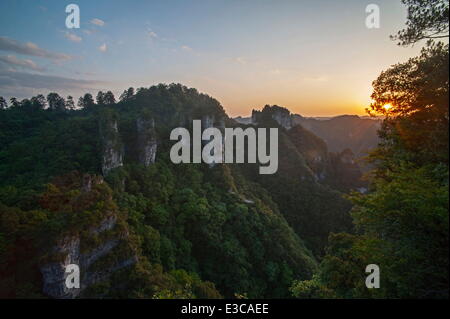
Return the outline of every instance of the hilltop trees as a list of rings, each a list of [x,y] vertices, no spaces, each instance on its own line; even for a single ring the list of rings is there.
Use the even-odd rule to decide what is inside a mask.
[[[6,101],[1,95],[0,97],[0,109],[6,109],[8,106]]]
[[[85,95],[79,98],[77,105],[81,108],[89,109],[90,108],[95,105],[94,99],[90,93],[86,93]]]
[[[36,109],[44,109],[46,106],[47,102],[45,98],[42,94],[40,94],[36,96],[31,98],[31,102]]]
[[[106,91],[108,92],[104,93],[101,91],[99,91],[96,97],[97,106],[98,105],[112,105],[116,102],[115,99],[114,94],[110,91]]]
[[[16,107],[20,106],[20,104],[18,100],[16,99],[18,98],[12,97],[10,99],[10,106],[12,107]]]
[[[65,109],[65,102],[64,98],[60,97],[57,93],[49,93],[47,96],[47,100],[48,106],[50,110],[55,110],[60,111]]]
[[[75,108],[75,104],[72,96],[68,95],[70,96],[67,96],[65,104],[65,108],[68,110],[74,110]]]
[[[132,97],[134,96],[134,89],[135,88],[131,87],[129,88],[123,92],[120,96],[120,101],[124,101],[128,100]]]

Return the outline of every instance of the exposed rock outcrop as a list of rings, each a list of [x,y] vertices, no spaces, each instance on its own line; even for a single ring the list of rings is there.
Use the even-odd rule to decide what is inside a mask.
[[[102,120],[100,124],[100,134],[102,146],[102,172],[104,176],[108,174],[111,170],[115,168],[123,165],[123,157],[124,151],[123,146],[118,129],[117,121],[110,116],[105,116]]]
[[[283,107],[275,105],[272,106],[266,105],[262,111],[252,110],[252,116],[251,120],[252,124],[258,124],[270,118],[276,121],[279,125],[288,130],[292,127],[292,116],[289,110]]]
[[[155,129],[155,124],[153,119],[148,119],[141,117],[136,120],[138,139],[138,144],[139,162],[147,167],[155,162],[157,150],[157,143]]]
[[[225,138],[224,134],[225,126],[225,122],[224,118],[219,116],[213,115],[205,115],[201,117],[201,126],[202,130],[206,130],[205,129],[214,127],[218,129],[222,132],[222,150],[221,148],[222,162],[224,159],[224,148]],[[203,145],[207,144],[210,140],[202,140]],[[209,166],[211,167],[215,166],[216,163],[210,163]]]
[[[89,267],[102,257],[111,253],[124,239],[122,238],[112,238],[95,247],[88,252],[82,253],[80,248],[81,244],[80,236],[67,236],[58,241],[51,253],[55,258],[60,258],[63,256],[60,260],[44,264],[40,268],[43,278],[43,293],[53,298],[64,299],[69,299],[78,297],[86,288],[104,279],[117,270],[126,267],[135,263],[137,259],[134,255],[126,256],[122,259],[114,262],[103,268],[93,270]],[[66,280],[68,273],[66,273],[66,267],[70,264],[77,264],[80,270],[80,288],[68,288],[66,285]],[[90,230],[90,235],[98,235],[115,227],[116,223],[116,217],[113,215],[106,217],[99,226]]]
[[[40,269],[43,279],[43,293],[54,298],[66,298],[68,299],[77,297],[80,293],[81,289],[68,288],[65,283],[67,275],[66,270],[67,265],[72,264],[80,265],[80,241],[79,237],[65,237],[57,243],[52,252],[55,255],[66,255],[61,261],[44,264]]]

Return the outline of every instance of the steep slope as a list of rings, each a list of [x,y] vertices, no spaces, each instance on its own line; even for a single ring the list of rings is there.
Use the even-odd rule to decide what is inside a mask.
[[[311,132],[318,137],[324,140],[330,152],[340,153],[347,149],[351,150],[357,159],[367,155],[367,152],[373,149],[377,146],[379,139],[377,133],[381,124],[381,120],[353,115],[346,115],[327,118],[316,118],[304,117],[298,114],[292,114],[284,112],[279,112],[277,121],[282,127],[289,128],[298,125]],[[257,119],[262,111],[256,111],[254,110],[251,117],[238,117],[233,119],[239,123],[247,125],[257,123]]]
[[[371,119],[367,119],[361,118],[355,115],[347,115],[339,116],[324,120],[320,120],[311,118],[306,118],[298,115],[294,115],[293,120],[294,124],[299,124],[324,140],[327,144],[330,151],[339,153],[348,148],[354,153],[357,158],[366,155],[368,151],[375,148],[378,143],[378,137],[377,132],[380,127],[381,120]]]
[[[94,105],[75,111],[29,110],[25,103],[15,108],[1,111],[0,121],[2,144],[0,151],[0,246],[1,269],[0,292],[1,296],[100,297],[141,297],[148,298],[197,297],[210,298],[223,296],[232,297],[236,294],[252,297],[285,297],[289,295],[288,288],[294,279],[309,279],[316,268],[315,258],[304,244],[314,241],[304,229],[311,227],[322,228],[321,216],[300,228],[291,224],[290,214],[282,210],[274,185],[251,177],[256,165],[247,171],[244,165],[174,165],[167,156],[171,145],[169,134],[173,127],[188,125],[195,119],[200,119],[204,125],[220,127],[234,125],[216,100],[180,85],[161,85],[141,89],[135,94],[114,105]],[[313,174],[287,136],[283,133],[283,165],[300,169],[296,176],[310,180],[306,185],[301,178],[295,179],[298,186],[315,185],[317,196],[342,201],[337,192],[328,191],[315,184]],[[67,291],[63,285],[62,266],[72,262],[81,264],[82,290],[75,293]],[[337,213],[326,205],[316,212],[316,205],[303,208],[299,215],[302,223],[312,216]],[[346,206],[337,215],[348,212]],[[289,189],[293,199],[296,190]],[[326,231],[321,231],[321,241]]]
[[[350,208],[350,203],[343,198],[341,192],[331,188],[327,181],[334,182],[337,186],[340,179],[334,179],[333,172],[325,143],[313,134],[292,124],[290,112],[285,108],[267,105],[260,111],[252,111],[253,117],[252,123],[257,123],[255,127],[279,127],[279,169],[274,175],[260,175],[252,165],[245,165],[241,170],[245,176],[261,185],[270,192],[272,198],[276,202],[285,218],[316,256],[322,256],[330,232],[334,232],[351,229],[351,222],[348,212]]]

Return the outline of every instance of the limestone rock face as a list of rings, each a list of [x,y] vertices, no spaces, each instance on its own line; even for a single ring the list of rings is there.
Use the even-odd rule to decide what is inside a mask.
[[[40,269],[43,279],[43,292],[50,297],[61,299],[70,299],[78,297],[86,288],[104,279],[117,270],[126,267],[135,263],[137,259],[134,255],[126,257],[120,260],[116,261],[101,269],[91,270],[89,267],[102,257],[108,255],[124,238],[113,238],[103,242],[86,253],[81,253],[80,246],[81,241],[79,236],[66,236],[57,242],[50,253],[55,256],[64,256],[60,261],[47,263],[41,266]],[[66,268],[70,264],[74,264],[78,265],[80,272],[80,288],[67,288],[65,281],[67,277]],[[96,227],[89,230],[90,235],[97,235],[114,228],[116,224],[116,217],[113,215],[107,217]]]
[[[290,113],[282,112],[274,112],[272,115],[272,117],[278,124],[286,129],[290,129],[292,126],[292,122]]]
[[[225,141],[224,138],[225,125],[225,121],[223,117],[217,117],[214,115],[203,115],[201,119],[201,126],[202,130],[206,130],[205,129],[214,127],[219,129],[222,133],[222,147],[221,152],[222,156],[222,160],[223,162],[224,152],[224,148],[223,146]],[[208,164],[210,167],[214,167],[217,163],[213,162]],[[203,145],[207,144],[210,140],[202,140]]]
[[[104,176],[108,174],[111,170],[115,168],[123,165],[123,155],[124,151],[118,129],[118,125],[116,120],[106,119],[101,123],[100,130],[102,145],[102,172]]]
[[[276,121],[279,125],[288,130],[293,127],[292,120],[292,116],[289,110],[283,107],[275,105],[271,106],[267,105],[261,111],[253,110],[252,112],[251,123],[256,125],[264,121],[264,119],[270,118]]]
[[[80,293],[80,289],[68,289],[65,283],[67,275],[65,272],[66,266],[70,264],[80,264],[80,251],[79,247],[80,241],[78,237],[67,237],[58,242],[58,244],[54,247],[53,254],[65,254],[65,258],[61,261],[46,264],[40,267],[40,269],[43,279],[43,293],[54,298],[60,298],[69,299],[77,297]]]
[[[153,119],[138,118],[136,122],[137,128],[138,140],[139,162],[147,167],[155,162],[157,150],[157,143],[155,131],[155,124]]]

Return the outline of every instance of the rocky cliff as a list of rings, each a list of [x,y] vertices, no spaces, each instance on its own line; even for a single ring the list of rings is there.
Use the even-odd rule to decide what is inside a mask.
[[[42,275],[42,289],[44,294],[50,297],[68,299],[82,296],[84,290],[106,279],[115,271],[134,264],[137,260],[136,254],[128,241],[128,230],[124,223],[119,221],[118,213],[112,205],[112,210],[97,211],[96,219],[81,227],[72,229],[61,235],[54,245],[46,252],[39,268]],[[80,188],[81,193],[76,200],[78,205],[82,205],[86,200],[97,201],[103,180],[99,177],[85,174]],[[72,264],[78,265],[80,273],[80,288],[67,288],[66,279],[70,272],[66,273],[66,267]]]
[[[263,111],[252,110],[252,117],[251,122],[256,125],[268,120],[269,119],[276,121],[276,123],[286,129],[292,128],[292,117],[290,111],[286,108],[275,105],[271,106],[267,105],[261,110]]]
[[[145,166],[148,166],[154,163],[155,161],[157,150],[157,144],[155,128],[155,123],[153,118],[147,118],[141,117],[136,120],[137,132],[137,141],[139,157],[139,162]]]
[[[111,170],[115,168],[123,165],[123,157],[124,151],[123,146],[119,132],[117,120],[108,114],[103,116],[100,123],[100,135],[102,146],[102,172],[104,176],[108,174]]]

